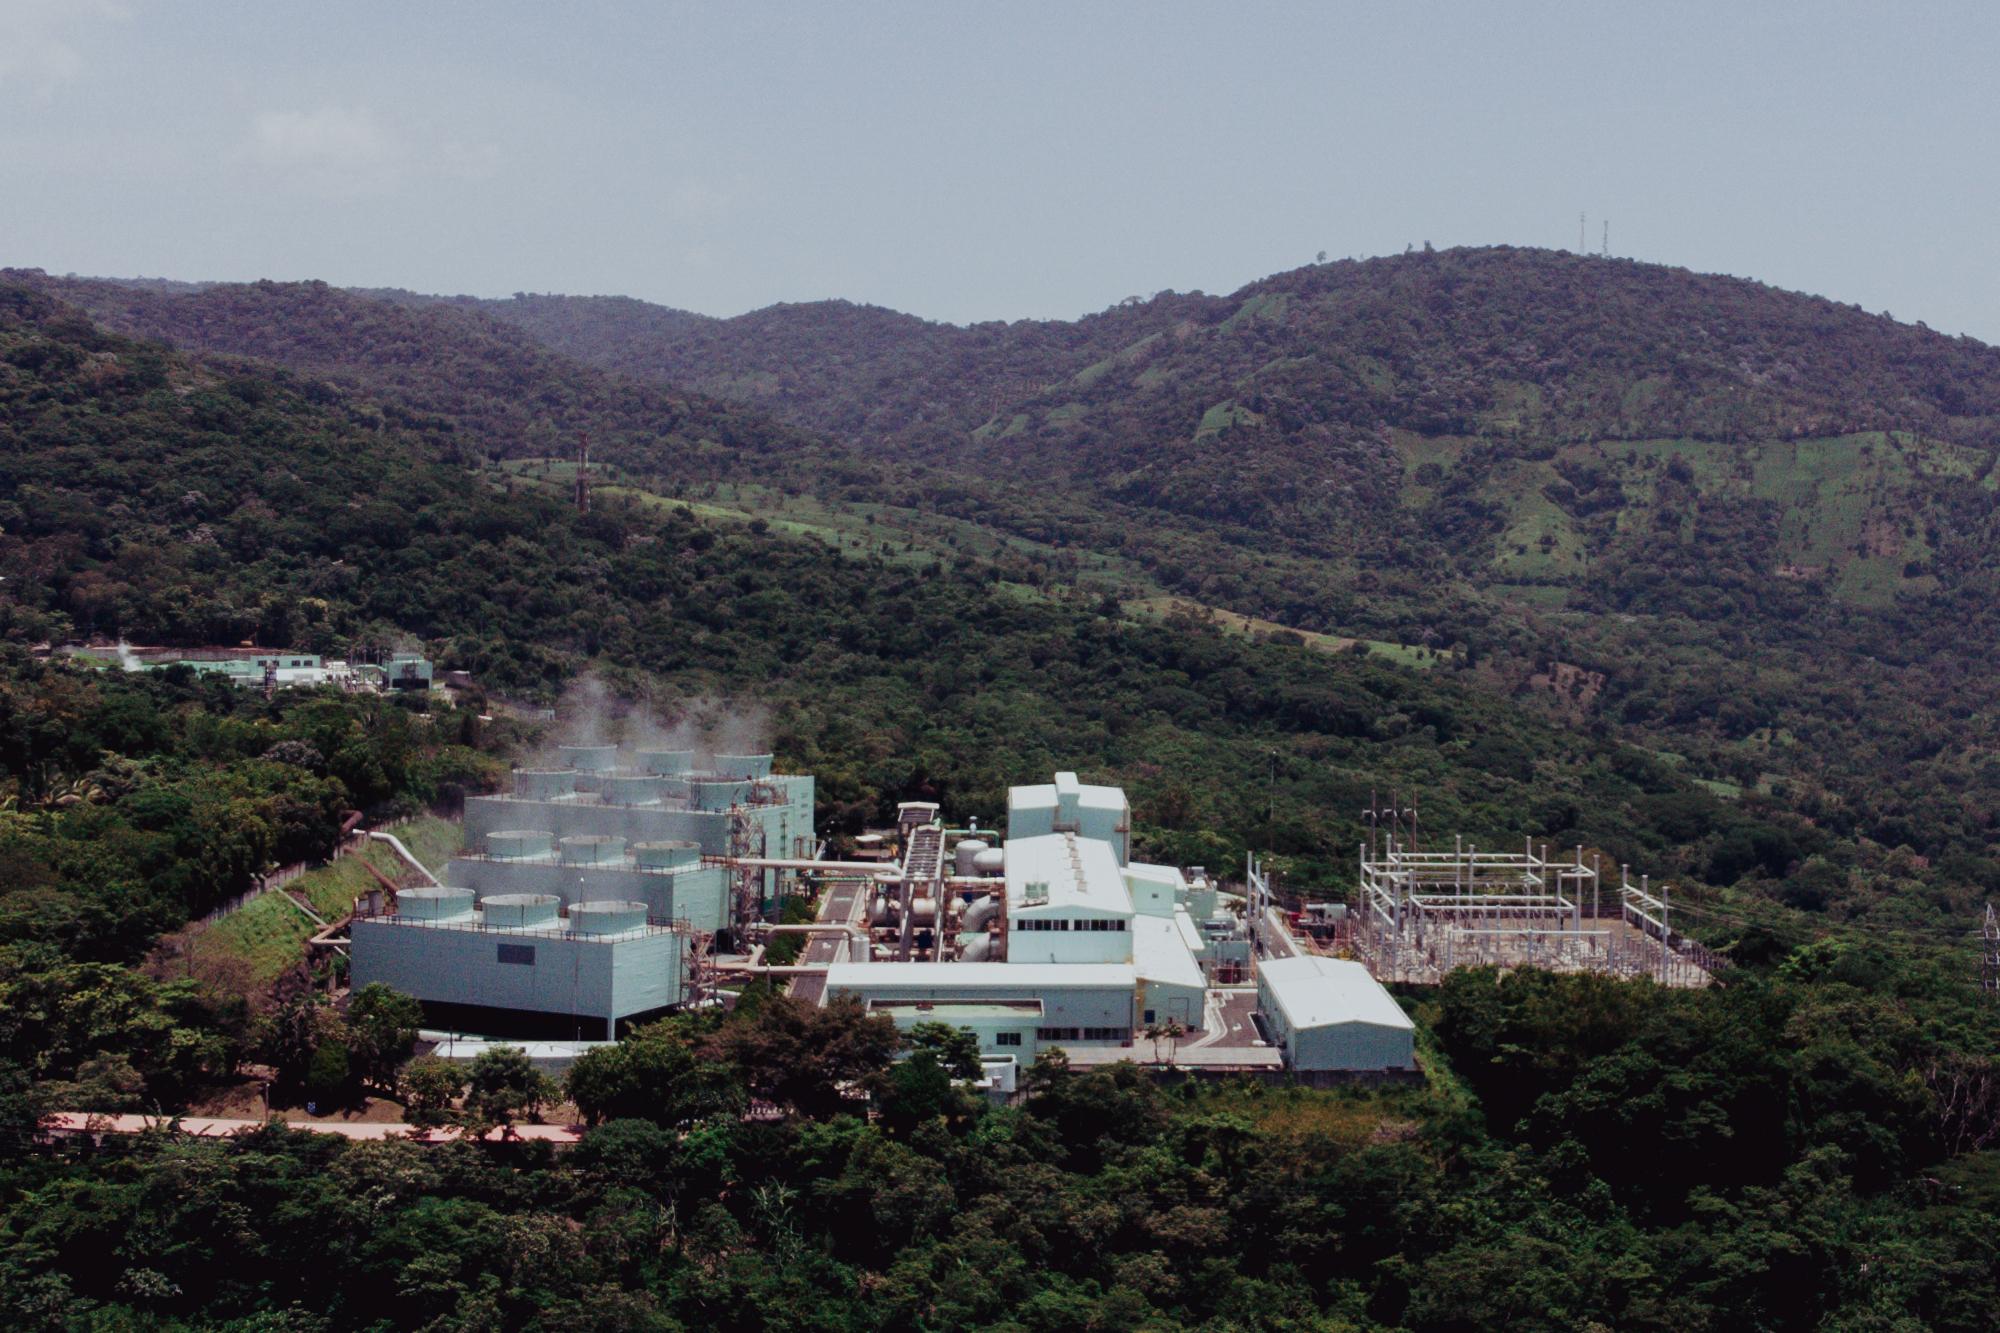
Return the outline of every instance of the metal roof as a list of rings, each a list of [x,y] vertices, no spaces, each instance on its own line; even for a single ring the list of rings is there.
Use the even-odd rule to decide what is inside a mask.
[[[1128,808],[1127,796],[1121,787],[1080,783],[1073,772],[1059,773],[1055,783],[1013,786],[1009,788],[1008,805],[1010,809],[1048,808],[1057,806],[1060,795],[1073,795],[1081,808],[1122,811]]]
[[[1185,875],[1178,867],[1130,861],[1123,869],[1127,878],[1170,885],[1178,892],[1184,891],[1187,886]]]
[[[1068,832],[1009,839],[1005,844],[1005,876],[1009,913],[1038,912],[1047,909],[1129,915],[1133,910],[1132,899],[1111,844]]]
[[[1139,978],[1205,990],[1205,978],[1174,919],[1163,917],[1136,916],[1131,923],[1134,966]]]
[[[1264,961],[1258,967],[1259,981],[1294,1030],[1353,1023],[1413,1031],[1414,1024],[1391,996],[1360,963],[1317,956],[1305,955]]]

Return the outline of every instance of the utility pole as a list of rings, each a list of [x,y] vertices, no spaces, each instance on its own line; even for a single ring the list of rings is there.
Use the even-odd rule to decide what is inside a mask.
[[[1587,255],[1587,212],[1579,211],[1579,243],[1577,249],[1579,255]]]
[[[577,451],[577,468],[575,482],[575,503],[578,513],[589,513],[589,483],[588,460],[589,439],[588,432],[579,435]]]
[[[1602,229],[1601,257],[1608,257],[1608,219],[1603,221]]]
[[[1987,905],[1982,929],[1983,943],[1981,974],[1981,989],[1990,995],[2000,991],[2000,916],[1990,900]]]

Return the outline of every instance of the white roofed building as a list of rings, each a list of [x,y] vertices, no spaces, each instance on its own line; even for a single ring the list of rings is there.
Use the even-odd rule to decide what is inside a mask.
[[[1009,839],[1006,844],[1005,877],[1008,931],[1006,954],[1009,963],[1128,963],[1132,961],[1131,923],[1134,915],[1131,896],[1110,845],[1071,832]]]
[[[1311,955],[1266,960],[1257,966],[1259,1010],[1274,1040],[1283,1048],[1288,1067],[1304,1071],[1414,1070],[1414,1023],[1361,963]]]
[[[1007,838],[1010,848],[1014,840],[1061,832],[1074,832],[1085,839],[1109,843],[1120,867],[1130,859],[1130,810],[1123,788],[1081,783],[1074,772],[1060,772],[1053,783],[1017,786],[1009,788]]]

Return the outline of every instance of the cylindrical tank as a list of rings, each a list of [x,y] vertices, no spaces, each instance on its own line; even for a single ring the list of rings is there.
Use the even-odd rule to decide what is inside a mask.
[[[746,780],[712,779],[696,779],[689,782],[689,804],[691,809],[702,811],[721,811],[748,802],[753,784]]]
[[[982,839],[968,837],[959,841],[954,849],[955,865],[955,873],[959,876],[973,876],[976,872],[976,860],[979,854],[990,849],[990,845]]]
[[[967,962],[991,961],[993,949],[993,937],[983,934],[978,934],[969,939],[963,946],[961,960]]]
[[[517,893],[490,895],[481,901],[488,929],[529,929],[548,928],[555,923],[561,900],[556,894]]]
[[[565,745],[558,747],[558,752],[566,764],[581,771],[594,773],[611,771],[617,767],[617,748],[613,745]]]
[[[514,773],[514,793],[517,798],[527,800],[558,800],[574,796],[577,790],[577,773],[571,769],[517,769]]]
[[[495,830],[486,836],[486,855],[497,860],[524,860],[545,857],[553,853],[555,844],[553,835],[547,831],[535,830]]]
[[[878,894],[873,900],[869,913],[869,923],[872,928],[886,927],[895,924],[895,910],[890,900],[885,896]]]
[[[997,897],[989,895],[974,902],[967,908],[962,921],[962,929],[968,932],[984,931],[997,917],[999,910],[999,901]]]
[[[701,849],[698,842],[683,840],[644,841],[634,845],[632,850],[636,864],[642,869],[663,870],[700,863]]]
[[[561,839],[561,860],[564,865],[598,865],[622,862],[626,839],[613,835],[576,835]]]
[[[680,775],[691,771],[694,765],[695,752],[691,750],[665,749],[642,749],[636,752],[637,766],[646,772],[657,775]]]
[[[928,926],[935,922],[937,903],[935,899],[927,897],[916,897],[911,900],[910,910],[912,922],[919,927]]]
[[[660,801],[662,784],[658,776],[647,774],[621,773],[604,775],[599,781],[599,794],[601,803],[622,806],[637,806],[655,804]]]
[[[746,754],[730,755],[718,754],[713,757],[712,769],[716,776],[725,778],[762,779],[770,776],[774,757],[770,754]]]
[[[974,860],[974,874],[985,877],[997,876],[1004,873],[1005,863],[1004,848],[990,848],[976,854]]]
[[[399,916],[413,920],[446,921],[470,916],[473,906],[473,891],[467,888],[423,886],[400,890],[395,897]]]
[[[567,920],[572,933],[582,935],[613,935],[636,929],[646,923],[648,908],[645,902],[622,900],[599,900],[571,904]]]

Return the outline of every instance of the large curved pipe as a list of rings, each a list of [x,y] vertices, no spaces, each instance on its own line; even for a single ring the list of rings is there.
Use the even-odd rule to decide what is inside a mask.
[[[387,844],[432,887],[443,887],[440,883],[424,865],[393,834],[377,831],[369,831],[368,838]]]

